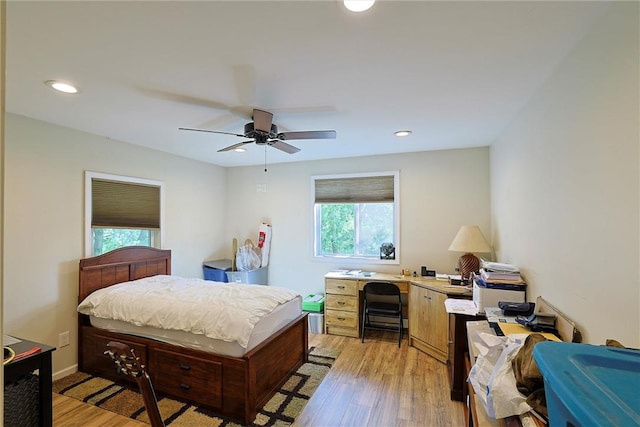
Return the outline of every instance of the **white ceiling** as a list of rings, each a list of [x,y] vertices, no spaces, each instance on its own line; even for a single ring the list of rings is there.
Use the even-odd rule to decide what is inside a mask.
[[[265,148],[251,143],[246,153],[216,151],[244,139],[235,136],[179,131],[177,127],[194,127],[242,133],[253,106],[271,111],[280,130],[294,131],[336,129],[336,140],[305,140],[289,141],[302,150],[292,156],[269,147],[266,154],[269,163],[489,145],[609,6],[610,2],[545,1],[468,1],[378,1],[371,10],[360,14],[349,12],[336,1],[207,1],[189,2],[7,1],[6,108],[9,112],[224,166],[257,165],[265,161]],[[81,94],[63,96],[43,84],[44,80],[63,79],[81,87]],[[392,134],[399,129],[412,129],[413,135],[400,139]]]

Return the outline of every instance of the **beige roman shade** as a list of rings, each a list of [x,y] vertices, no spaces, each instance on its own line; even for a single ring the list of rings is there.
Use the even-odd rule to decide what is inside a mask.
[[[359,203],[394,202],[394,175],[387,175],[385,176],[351,177],[337,178],[329,178],[325,179],[319,178],[315,180],[315,203]]]
[[[160,187],[151,185],[105,180],[92,178],[92,218],[91,223],[93,227],[137,228],[160,229]]]

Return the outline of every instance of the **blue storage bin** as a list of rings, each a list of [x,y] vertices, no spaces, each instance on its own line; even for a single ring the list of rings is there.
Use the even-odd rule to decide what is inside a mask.
[[[204,279],[206,280],[222,282],[228,282],[226,272],[231,270],[232,263],[231,260],[225,259],[215,260],[205,261],[203,264],[203,269]]]
[[[533,354],[536,363],[543,377],[550,426],[640,426],[640,350],[634,350],[584,344],[553,342],[540,342],[534,347]]]
[[[226,274],[229,282],[232,283],[255,284],[264,285],[268,285],[268,266],[252,270],[240,271],[227,271]]]

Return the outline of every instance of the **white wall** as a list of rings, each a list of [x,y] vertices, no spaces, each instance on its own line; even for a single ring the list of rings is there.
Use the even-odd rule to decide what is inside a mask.
[[[268,173],[260,166],[229,168],[228,173],[227,242],[236,236],[241,244],[248,237],[256,243],[259,224],[263,221],[271,224],[273,232],[269,270],[269,284],[295,289],[303,295],[324,291],[324,275],[331,269],[350,267],[398,274],[403,267],[419,272],[422,265],[452,274],[460,254],[448,252],[447,248],[461,225],[470,224],[479,225],[489,239],[490,227],[489,148],[477,148],[414,153],[268,165]],[[312,228],[311,175],[389,171],[400,170],[401,260],[397,266],[360,265],[314,261],[312,255]],[[267,193],[256,193],[257,184],[266,184]]]
[[[529,284],[529,296],[541,295],[579,324],[586,342],[603,345],[606,338],[614,338],[629,346],[640,346],[639,211],[639,87],[638,2],[616,2],[608,13],[565,60],[527,106],[491,147],[491,176],[493,239],[499,260],[513,263],[521,267]]]
[[[406,267],[418,271],[421,265],[452,273],[459,254],[447,252],[447,248],[461,224],[478,224],[488,237],[490,229],[489,148],[480,148],[272,165],[266,174],[260,166],[227,169],[108,139],[16,115],[6,114],[4,275],[4,304],[2,312],[5,332],[56,346],[59,332],[70,331],[72,345],[55,350],[53,357],[54,373],[73,368],[77,361],[77,304],[78,260],[84,256],[83,203],[85,170],[165,181],[165,247],[173,250],[173,274],[202,277],[202,260],[231,256],[231,237],[257,239],[258,226],[263,220],[274,225],[269,278],[271,283],[294,289],[303,294],[322,291],[324,274],[330,269],[349,265],[313,261],[311,255],[311,224],[310,179],[311,175],[353,172],[400,170],[402,263],[384,268],[368,265],[357,267],[394,272]],[[257,183],[267,184],[267,193],[256,193]]]
[[[53,372],[75,365],[77,361],[77,314],[78,260],[84,256],[83,202],[85,170],[165,181],[165,247],[173,250],[173,274],[202,277],[202,260],[224,256],[224,228],[226,193],[226,170],[222,168],[22,117],[8,114],[6,118],[4,218],[4,305],[2,313],[5,333],[25,337],[57,347],[59,332],[70,331],[72,345],[55,350],[53,357]]]

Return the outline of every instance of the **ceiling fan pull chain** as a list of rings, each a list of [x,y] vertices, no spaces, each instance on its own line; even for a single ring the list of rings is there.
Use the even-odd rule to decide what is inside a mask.
[[[267,146],[265,143],[264,148],[264,165],[265,165],[264,170],[265,174],[267,171],[267,165],[266,167],[267,159]]]

